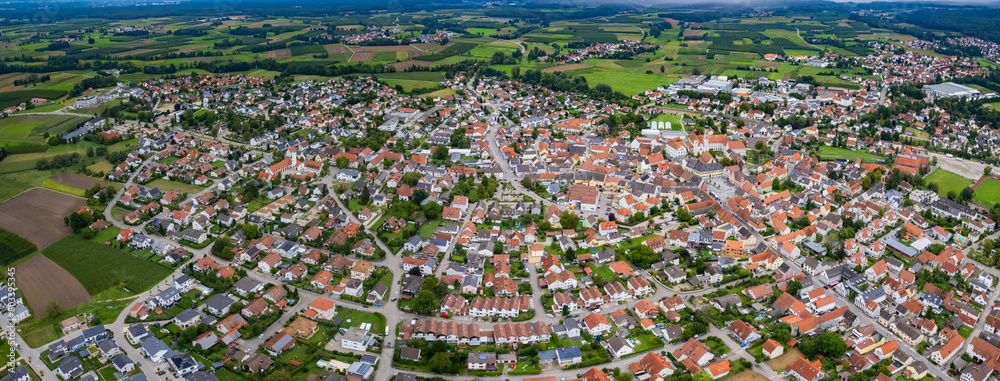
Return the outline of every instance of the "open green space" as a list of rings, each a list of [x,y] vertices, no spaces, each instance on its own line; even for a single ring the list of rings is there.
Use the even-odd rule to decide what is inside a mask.
[[[990,178],[985,180],[975,189],[974,196],[975,200],[990,208],[995,204],[1000,202],[1000,181]]]
[[[64,268],[78,280],[92,296],[109,289],[125,287],[133,293],[137,293],[147,290],[171,273],[169,269],[149,261],[142,259],[110,246],[83,238],[76,235],[70,235],[44,249],[43,254]]]
[[[145,185],[152,187],[156,187],[162,190],[168,191],[172,191],[180,193],[186,193],[190,194],[197,193],[205,189],[205,187],[164,179],[156,179]]]
[[[876,162],[880,162],[883,158],[880,156],[861,151],[823,145],[819,147],[818,153],[821,160],[828,161],[838,159],[854,160],[860,157],[863,161]]]
[[[934,183],[938,183],[938,193],[941,197],[945,197],[950,192],[955,192],[955,194],[959,194],[964,188],[972,184],[972,181],[954,173],[939,168],[924,177],[927,184]]]

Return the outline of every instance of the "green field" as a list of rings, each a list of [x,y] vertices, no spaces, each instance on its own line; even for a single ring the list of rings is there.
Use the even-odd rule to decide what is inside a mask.
[[[975,190],[974,195],[974,199],[986,205],[983,205],[992,209],[993,204],[1000,203],[1000,181],[991,178],[984,180]]]
[[[585,73],[581,75],[586,78],[589,85],[594,86],[599,83],[610,84],[614,90],[618,90],[627,95],[632,95],[641,93],[647,90],[654,90],[660,86],[667,86],[680,79],[677,77],[667,77],[657,74],[653,74],[613,71],[596,71],[589,73]]]
[[[945,197],[949,191],[954,191],[957,195],[966,187],[972,184],[972,181],[951,172],[939,168],[934,171],[925,177],[925,183],[938,183],[938,193],[941,197]]]
[[[50,189],[55,191],[72,195],[79,197],[85,197],[86,190],[73,187],[58,182],[51,179],[44,179],[41,185],[44,188]]]
[[[179,192],[180,193],[186,193],[190,194],[197,193],[205,189],[205,187],[179,182],[163,179],[156,179],[147,184],[148,187],[156,187],[162,190]]]
[[[70,235],[44,249],[43,254],[58,264],[79,280],[91,295],[96,295],[109,289],[117,289],[121,283],[133,293],[138,293],[148,289],[170,274],[172,270],[95,241],[86,240],[76,235]]]
[[[64,115],[15,115],[7,118],[0,119],[0,146],[11,145],[21,143],[32,143],[37,144],[43,142],[43,134],[48,133],[51,135],[60,135],[68,131],[79,123],[86,121],[88,118]]]
[[[678,114],[668,113],[662,113],[652,119],[652,121],[671,122],[671,129],[675,131],[680,131],[683,129],[681,123],[682,116]]]
[[[883,159],[881,156],[876,155],[865,152],[829,146],[824,145],[819,147],[819,157],[825,161],[831,161],[837,159],[855,160],[856,158],[860,158],[864,161],[879,162]]]

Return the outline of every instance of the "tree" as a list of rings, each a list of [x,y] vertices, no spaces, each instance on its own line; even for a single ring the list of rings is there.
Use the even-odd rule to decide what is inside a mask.
[[[776,327],[772,333],[772,338],[776,340],[780,343],[787,343],[792,337],[790,327],[787,323],[782,322]]]
[[[629,262],[640,268],[650,268],[651,265],[660,259],[659,255],[653,251],[653,249],[646,245],[640,244],[629,250],[626,257]]]
[[[571,229],[575,230],[578,226],[579,222],[579,217],[573,213],[568,211],[564,211],[560,217],[560,225],[565,229]]]
[[[692,375],[692,381],[713,381],[713,377],[706,372],[707,371],[701,370]]]
[[[679,221],[685,221],[683,222],[689,221],[692,217],[688,211],[684,208],[683,207],[679,207],[676,214]]]
[[[614,376],[614,380],[617,381],[633,381],[633,374],[628,372],[620,372]]]
[[[986,166],[984,169],[984,176],[988,176],[991,175],[992,169],[992,167],[990,166]]]
[[[426,315],[431,314],[437,307],[435,292],[437,291],[435,286],[432,290],[425,287],[420,291],[414,299],[414,312]]]
[[[447,353],[443,352],[439,352],[429,359],[429,364],[432,371],[436,373],[442,373],[449,370],[452,366],[452,362],[450,358]]]
[[[812,357],[821,354],[829,358],[834,358],[843,356],[846,352],[848,348],[842,337],[834,332],[827,331],[819,335],[804,340],[799,349],[807,356]]]
[[[361,194],[359,200],[360,205],[368,205],[371,199],[371,196],[370,191],[368,186],[364,186],[362,189]]]
[[[45,308],[45,312],[47,317],[57,317],[62,311],[62,307],[57,301],[53,300],[47,304]]]
[[[336,163],[338,167],[339,168],[343,169],[348,167],[350,163],[349,159],[345,157],[340,157],[336,159]]]
[[[786,292],[793,296],[798,295],[799,291],[803,288],[803,286],[800,281],[793,279],[788,281],[786,285]]]
[[[407,185],[411,187],[417,185],[417,184],[422,176],[419,172],[408,172],[403,175],[402,183]]]
[[[570,311],[568,305],[569,304],[564,304],[562,308],[562,316],[566,316],[569,315]]]

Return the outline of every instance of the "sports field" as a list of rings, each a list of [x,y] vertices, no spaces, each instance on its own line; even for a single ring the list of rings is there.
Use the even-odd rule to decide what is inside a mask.
[[[819,146],[819,155],[822,161],[831,161],[837,159],[855,160],[856,158],[860,158],[864,161],[868,161],[877,162],[883,159],[881,156],[876,155],[866,152],[835,147],[827,146]]]
[[[1000,181],[998,181],[994,178],[986,178],[975,188],[974,195],[974,199],[982,204],[986,207],[992,208],[993,204],[1000,203]]]
[[[957,195],[966,187],[972,184],[972,181],[951,172],[939,168],[934,171],[925,177],[925,183],[938,183],[938,194],[943,197],[947,195],[949,191],[954,191]]]

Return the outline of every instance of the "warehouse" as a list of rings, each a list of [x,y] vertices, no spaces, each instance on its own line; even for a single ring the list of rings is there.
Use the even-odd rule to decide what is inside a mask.
[[[980,91],[970,87],[950,82],[931,85],[925,85],[923,88],[926,93],[935,97],[947,98],[960,97],[967,97],[976,98],[982,95]]]

